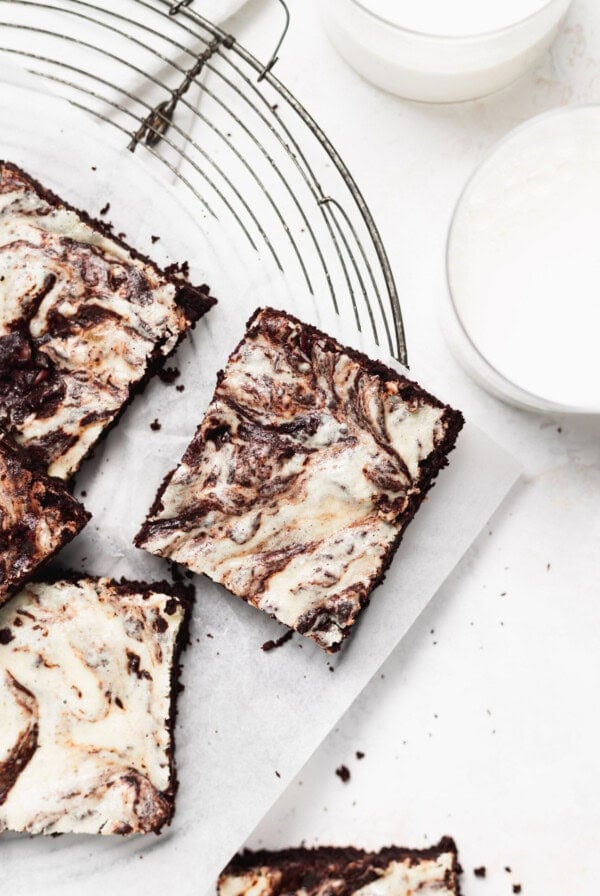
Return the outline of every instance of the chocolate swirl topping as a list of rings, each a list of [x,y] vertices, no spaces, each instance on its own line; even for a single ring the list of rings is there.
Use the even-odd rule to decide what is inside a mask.
[[[80,531],[89,519],[89,515],[79,503],[68,491],[63,482],[33,469],[30,458],[5,434],[0,431],[0,606],[43,563],[56,553]]]
[[[247,896],[250,892],[256,896],[353,896],[452,896],[458,896],[460,867],[458,863],[455,843],[450,837],[444,837],[437,845],[421,850],[414,850],[393,846],[384,848],[377,852],[369,852],[352,847],[293,848],[277,851],[245,851],[234,858],[219,876],[218,896]]]
[[[179,270],[163,271],[111,234],[105,223],[92,221],[85,213],[75,210],[10,163],[0,163],[0,422],[39,459],[51,474],[67,480],[109,425],[113,423],[132,394],[172,351],[188,329],[214,302],[205,286],[194,288]]]
[[[0,611],[0,631],[9,633],[0,643],[0,829],[42,834],[63,832],[117,834],[157,832],[172,819],[176,787],[173,746],[178,653],[186,637],[186,619],[194,590],[180,586],[85,578],[28,586]]]
[[[389,563],[402,534],[454,444],[463,417],[407,379],[282,312],[263,308],[252,317],[245,337],[230,358],[205,417],[178,468],[167,477],[135,544],[206,574],[257,607],[311,638],[328,651],[338,650]]]
[[[10,672],[5,672],[5,685],[12,694],[16,703],[22,710],[25,717],[25,723],[23,728],[18,734],[14,743],[9,749],[7,756],[0,761],[0,807],[5,803],[11,790],[18,778],[33,756],[38,746],[39,726],[39,714],[38,703],[34,695],[14,678]]]

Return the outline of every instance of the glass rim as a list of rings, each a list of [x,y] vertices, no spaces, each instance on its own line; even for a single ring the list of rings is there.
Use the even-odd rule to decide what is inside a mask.
[[[516,391],[528,405],[545,410],[586,415],[600,413],[600,399],[597,405],[590,407],[586,406],[566,405],[529,390],[510,379],[491,362],[476,344],[465,325],[456,303],[450,272],[450,256],[452,236],[458,213],[469,189],[486,164],[493,158],[495,154],[515,136],[534,127],[540,122],[549,118],[567,116],[577,112],[594,109],[600,112],[600,102],[589,102],[551,109],[530,118],[516,126],[494,143],[477,164],[462,188],[455,203],[447,233],[445,248],[445,270],[448,300],[461,334],[477,357],[493,374],[502,385],[507,396]]]
[[[407,27],[399,24],[366,7],[361,0],[348,0],[348,2],[372,18],[400,32],[414,36],[434,40],[464,42],[498,36],[516,29],[539,16],[554,5],[558,5],[562,0],[547,0],[540,8],[508,25],[493,29],[467,34],[450,35],[446,34],[438,34]],[[566,10],[570,6],[573,0],[566,0]]]

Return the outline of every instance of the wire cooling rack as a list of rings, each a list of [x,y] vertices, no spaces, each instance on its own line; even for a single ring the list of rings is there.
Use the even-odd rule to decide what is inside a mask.
[[[272,72],[289,23],[289,11],[280,0],[281,32],[273,36],[274,52],[267,64],[261,63],[231,35],[199,15],[191,0],[106,0],[100,5],[82,0],[0,0],[0,56],[19,65],[52,86],[52,90],[119,132],[131,152],[148,153],[166,165],[172,177],[182,183],[205,214],[219,219],[286,276],[299,277],[316,302],[330,302],[337,314],[352,315],[359,329],[368,331],[383,348],[407,364],[406,346],[397,291],[385,249],[364,198],[336,150],[303,106]]]

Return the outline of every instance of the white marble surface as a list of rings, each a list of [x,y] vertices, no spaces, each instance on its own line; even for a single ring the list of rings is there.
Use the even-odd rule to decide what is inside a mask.
[[[292,25],[277,67],[278,76],[303,100],[338,148],[364,193],[382,233],[399,285],[411,359],[435,354],[447,373],[448,395],[522,461],[527,475],[376,679],[369,686],[256,831],[249,845],[278,846],[332,841],[376,846],[393,841],[420,846],[450,832],[458,841],[465,870],[465,896],[512,893],[512,883],[520,883],[526,896],[559,896],[599,892],[600,880],[594,857],[600,844],[600,770],[597,695],[600,684],[600,419],[540,417],[507,407],[471,383],[449,354],[439,330],[439,303],[445,294],[444,251],[447,226],[458,195],[469,173],[497,138],[533,114],[568,103],[600,101],[600,4],[595,0],[576,0],[557,43],[535,71],[496,96],[457,106],[420,106],[380,92],[362,80],[335,55],[319,25],[317,0],[292,0]],[[230,27],[265,59],[282,15],[275,2],[252,0]],[[353,775],[342,785],[334,770],[345,762]],[[488,870],[486,880],[475,879],[473,867],[484,864]],[[354,756],[356,749],[367,753],[360,762]]]

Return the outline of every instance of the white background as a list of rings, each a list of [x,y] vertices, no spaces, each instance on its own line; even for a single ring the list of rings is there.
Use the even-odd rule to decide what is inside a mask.
[[[275,70],[323,126],[360,185],[382,233],[397,278],[412,360],[435,357],[446,373],[449,394],[523,462],[528,479],[508,501],[382,671],[353,706],[257,830],[249,845],[281,846],[333,842],[376,847],[393,841],[418,846],[450,833],[458,840],[465,872],[463,887],[467,896],[511,893],[514,881],[534,896],[599,893],[600,885],[597,857],[600,844],[600,728],[597,720],[600,667],[600,420],[537,416],[508,408],[470,383],[449,354],[438,328],[438,305],[445,293],[444,244],[451,213],[464,181],[492,144],[512,127],[542,111],[570,103],[600,101],[600,4],[595,0],[577,0],[555,46],[533,73],[493,97],[455,106],[423,106],[384,94],[367,84],[338,58],[321,30],[317,0],[291,0],[292,26]],[[264,59],[270,51],[269,33],[275,36],[282,16],[276,2],[253,0],[230,24],[231,29]],[[344,785],[334,773],[342,762],[351,769],[351,781]],[[473,877],[473,866],[487,865],[486,880]],[[353,755],[357,749],[367,754],[360,762]]]

